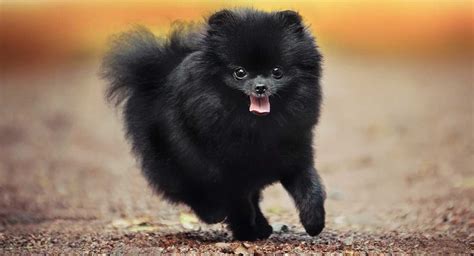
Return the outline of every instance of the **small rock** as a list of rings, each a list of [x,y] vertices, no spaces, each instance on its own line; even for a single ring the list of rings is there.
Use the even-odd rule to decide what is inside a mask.
[[[198,224],[198,220],[196,216],[192,214],[186,213],[181,213],[179,219],[182,226],[186,229],[194,229],[196,228],[195,225]]]
[[[353,237],[351,236],[349,237],[347,237],[343,242],[345,246],[352,246],[353,244]]]
[[[289,227],[287,225],[279,223],[275,223],[277,224],[273,224],[272,227],[274,232],[280,232],[285,233],[289,232]]]
[[[237,254],[241,254],[245,255],[249,254],[249,253],[246,248],[241,245],[233,251],[235,252],[233,253]]]

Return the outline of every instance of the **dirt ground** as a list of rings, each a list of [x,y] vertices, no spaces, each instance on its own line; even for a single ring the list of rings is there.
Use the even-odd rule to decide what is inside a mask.
[[[277,231],[268,240],[244,243],[232,241],[230,235],[221,224],[209,226],[199,222],[186,207],[170,205],[154,195],[141,175],[124,139],[118,113],[104,103],[102,94],[104,85],[97,77],[97,65],[81,65],[58,68],[47,73],[23,74],[2,74],[0,89],[0,254],[35,252],[40,253],[70,252],[83,253],[302,253],[332,252],[365,253],[396,252],[400,253],[441,252],[474,254],[474,123],[472,63],[460,62],[438,63],[412,63],[329,56],[326,60],[323,84],[325,96],[322,118],[316,132],[317,166],[327,188],[327,228],[316,238],[307,236],[299,223],[291,200],[278,184],[269,188],[264,193],[263,210]]]

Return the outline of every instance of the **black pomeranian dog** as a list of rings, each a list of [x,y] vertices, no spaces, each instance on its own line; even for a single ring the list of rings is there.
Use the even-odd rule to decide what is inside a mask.
[[[268,238],[273,230],[259,208],[261,189],[279,180],[294,199],[303,225],[309,235],[318,235],[324,227],[325,219],[324,201],[325,193],[319,177],[314,167],[312,141],[312,131],[318,120],[321,100],[320,76],[321,70],[321,57],[314,40],[297,12],[291,11],[266,12],[250,9],[223,10],[211,15],[203,25],[177,26],[167,38],[156,37],[147,29],[139,28],[117,37],[103,64],[103,74],[109,83],[107,94],[108,100],[123,106],[127,136],[140,163],[144,174],[154,189],[170,202],[187,204],[206,223],[226,222],[237,240],[252,240]]]

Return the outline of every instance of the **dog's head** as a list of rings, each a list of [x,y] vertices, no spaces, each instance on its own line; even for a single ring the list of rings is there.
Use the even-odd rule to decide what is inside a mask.
[[[250,106],[248,110],[258,115],[264,115],[269,114],[272,100],[275,96],[282,96],[286,90],[293,86],[298,86],[298,80],[314,76],[319,76],[320,64],[320,57],[313,39],[304,25],[301,17],[298,13],[293,11],[263,12],[249,9],[241,10],[222,10],[211,15],[208,21],[208,27],[205,39],[207,56],[212,59],[215,66],[216,73],[224,84],[234,90],[238,90],[248,97]]]

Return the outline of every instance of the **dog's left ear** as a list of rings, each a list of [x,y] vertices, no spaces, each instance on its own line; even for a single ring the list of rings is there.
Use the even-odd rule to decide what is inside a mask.
[[[301,32],[304,30],[304,26],[302,20],[302,18],[298,12],[290,10],[284,10],[286,11],[282,11],[278,12],[278,14],[283,21],[286,26],[293,28],[295,32]]]

